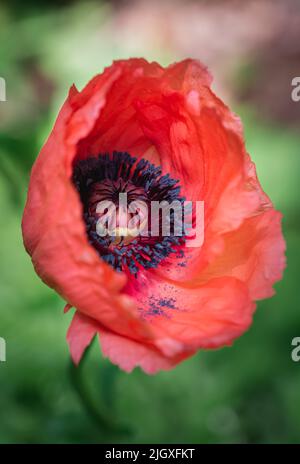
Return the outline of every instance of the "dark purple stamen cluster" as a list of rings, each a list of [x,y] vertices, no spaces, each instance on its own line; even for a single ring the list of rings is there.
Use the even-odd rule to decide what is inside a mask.
[[[156,268],[165,257],[172,253],[177,251],[184,241],[184,233],[178,236],[174,235],[174,215],[172,209],[170,215],[171,236],[151,236],[151,229],[148,237],[139,236],[127,243],[122,240],[116,244],[111,236],[102,237],[97,234],[96,227],[98,218],[95,212],[96,201],[104,200],[117,201],[119,193],[127,193],[128,202],[139,199],[150,205],[151,201],[166,201],[170,203],[175,200],[179,201],[183,204],[185,198],[180,196],[180,187],[177,180],[172,179],[168,174],[162,175],[161,168],[155,166],[145,159],[138,160],[127,153],[114,151],[112,155],[108,153],[78,161],[74,166],[73,181],[79,193],[83,206],[83,214],[89,240],[104,260],[119,271],[129,271],[136,276],[141,267],[147,269]]]

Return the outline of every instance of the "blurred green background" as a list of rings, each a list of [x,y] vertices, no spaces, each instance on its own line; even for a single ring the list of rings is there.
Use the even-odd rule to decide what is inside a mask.
[[[82,1],[9,1],[0,2],[0,76],[5,78],[7,86],[7,102],[0,102],[0,273],[0,335],[7,341],[7,363],[0,363],[0,443],[98,443],[103,442],[168,443],[300,443],[300,363],[291,361],[291,340],[300,334],[300,303],[299,280],[300,245],[299,184],[300,160],[300,104],[291,100],[291,79],[300,75],[300,2],[252,1],[129,1],[98,2]],[[53,124],[57,112],[73,82],[80,88],[115,58],[141,56],[166,64],[188,56],[200,59],[210,67],[215,76],[214,89],[243,119],[248,150],[256,163],[260,181],[278,209],[283,211],[288,263],[283,281],[277,284],[275,297],[259,303],[253,326],[232,348],[200,353],[171,371],[148,377],[137,369],[129,376],[102,358],[98,345],[94,345],[83,369],[84,379],[96,404],[107,418],[113,418],[129,429],[128,435],[103,429],[82,403],[70,378],[69,355],[65,337],[72,314],[62,315],[63,301],[37,278],[22,245],[20,224],[31,166]]]

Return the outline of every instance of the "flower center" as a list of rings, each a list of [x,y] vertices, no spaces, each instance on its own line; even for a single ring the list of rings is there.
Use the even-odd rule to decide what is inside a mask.
[[[128,271],[136,276],[140,268],[148,269],[157,267],[165,257],[172,253],[177,252],[184,242],[184,228],[182,223],[184,198],[180,196],[180,188],[177,180],[172,179],[169,174],[163,175],[160,167],[155,166],[145,159],[138,160],[125,152],[113,152],[113,154],[101,154],[97,157],[90,157],[75,164],[73,175],[73,182],[80,195],[83,206],[83,215],[90,244],[95,248],[101,257],[118,271]]]

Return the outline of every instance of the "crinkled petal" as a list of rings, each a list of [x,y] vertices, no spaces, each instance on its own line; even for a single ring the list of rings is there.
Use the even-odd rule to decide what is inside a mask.
[[[91,342],[97,332],[97,327],[93,320],[76,311],[76,312],[73,318],[67,334],[67,341],[69,345],[71,356],[75,364],[79,364],[84,352]]]

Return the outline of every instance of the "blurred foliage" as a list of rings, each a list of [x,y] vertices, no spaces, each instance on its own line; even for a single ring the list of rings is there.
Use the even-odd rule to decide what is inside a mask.
[[[20,227],[30,167],[51,127],[58,109],[74,79],[79,87],[115,58],[129,55],[133,50],[116,39],[112,28],[113,6],[100,3],[52,2],[51,9],[46,2],[14,2],[0,6],[0,74],[7,79],[7,102],[0,104],[0,260],[1,271],[0,292],[1,310],[0,333],[7,341],[7,363],[0,363],[0,443],[95,443],[102,442],[163,443],[300,442],[300,364],[293,363],[290,356],[292,338],[300,335],[299,313],[300,301],[299,289],[300,229],[298,182],[300,133],[283,127],[275,126],[258,118],[258,111],[250,105],[236,109],[244,121],[247,147],[255,162],[262,185],[284,215],[284,228],[288,246],[288,267],[283,281],[276,286],[277,293],[273,298],[259,303],[253,326],[232,348],[200,353],[170,372],[147,376],[137,369],[129,376],[103,359],[96,344],[92,347],[91,356],[84,367],[85,379],[94,399],[105,414],[130,430],[130,435],[109,434],[101,429],[84,408],[72,386],[69,375],[69,357],[65,336],[72,314],[62,315],[62,300],[38,279],[23,248]],[[157,50],[150,46],[146,53],[137,46],[136,53],[165,63],[177,57],[168,50]]]

